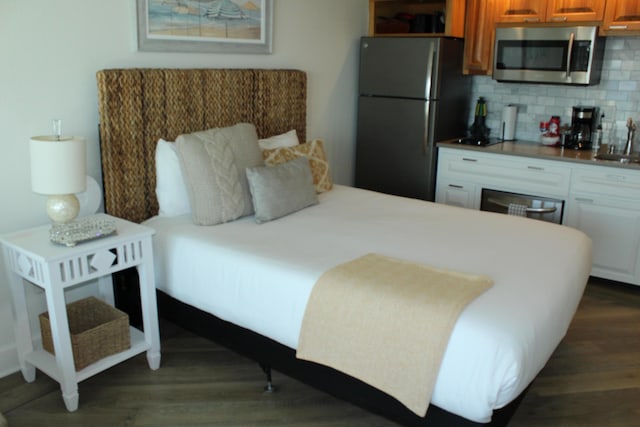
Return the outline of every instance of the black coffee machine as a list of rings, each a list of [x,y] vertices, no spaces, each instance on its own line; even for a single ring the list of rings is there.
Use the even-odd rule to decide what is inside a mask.
[[[598,107],[584,106],[574,106],[572,112],[571,131],[570,135],[565,144],[565,147],[577,149],[591,149],[594,137],[596,139],[596,131],[598,116]]]

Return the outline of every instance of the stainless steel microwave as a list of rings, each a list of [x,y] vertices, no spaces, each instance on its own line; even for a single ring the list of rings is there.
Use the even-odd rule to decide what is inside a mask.
[[[574,85],[593,85],[599,83],[604,52],[605,39],[597,35],[598,28],[594,26],[579,26],[577,27],[504,27],[496,28],[493,75],[493,79],[504,82],[529,82]]]

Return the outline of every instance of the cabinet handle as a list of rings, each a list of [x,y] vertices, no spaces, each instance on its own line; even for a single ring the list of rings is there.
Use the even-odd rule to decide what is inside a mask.
[[[551,213],[556,212],[557,208],[556,207],[544,208],[531,208],[527,207],[526,210],[527,213]],[[509,203],[504,203],[495,199],[491,198],[488,198],[487,201],[488,202],[504,208],[509,208]]]
[[[565,22],[567,21],[567,17],[565,16],[561,17],[552,17],[551,20],[557,22]]]
[[[533,166],[527,166],[528,169],[533,170],[540,171],[544,171],[544,168],[543,167]]]
[[[579,202],[589,203],[593,203],[594,201],[593,199],[578,197],[576,197],[575,200]]]
[[[626,176],[617,175],[611,174],[607,174],[606,177],[608,180],[619,181],[624,181],[626,180]]]
[[[476,162],[477,162],[477,159],[469,158],[462,158],[463,161]]]
[[[462,189],[465,187],[461,185],[452,184],[447,185],[452,188],[461,189]]]
[[[536,17],[537,18],[526,18],[525,17],[524,22],[532,23],[535,22],[539,22],[540,20],[540,19]]]
[[[621,29],[619,30],[624,30],[628,28],[628,26],[626,25],[611,25],[607,28],[613,30]]]

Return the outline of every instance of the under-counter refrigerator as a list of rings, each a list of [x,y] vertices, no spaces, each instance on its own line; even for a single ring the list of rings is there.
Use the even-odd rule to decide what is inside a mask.
[[[471,78],[462,75],[463,41],[458,39],[418,37],[363,37],[360,46],[359,84],[355,179],[355,186],[380,192],[433,201],[435,194],[436,158],[435,142],[464,136],[468,126],[470,103]]]

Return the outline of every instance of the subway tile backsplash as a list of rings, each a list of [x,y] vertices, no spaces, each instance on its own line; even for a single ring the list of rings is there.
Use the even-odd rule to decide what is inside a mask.
[[[487,76],[473,76],[471,113],[473,114],[478,97],[483,96],[487,101],[488,109],[487,124],[491,130],[491,136],[500,137],[502,110],[505,105],[514,104],[519,105],[516,128],[516,139],[521,140],[539,141],[539,125],[540,121],[548,121],[552,115],[559,115],[563,124],[571,123],[571,114],[573,105],[596,106],[605,114],[603,122],[604,143],[624,144],[627,135],[626,122],[630,116],[634,121],[640,121],[640,37],[607,37],[601,80],[597,86],[571,86],[536,84],[500,83]],[[640,142],[636,142],[636,150],[640,149]],[[473,123],[473,115],[468,122]]]

